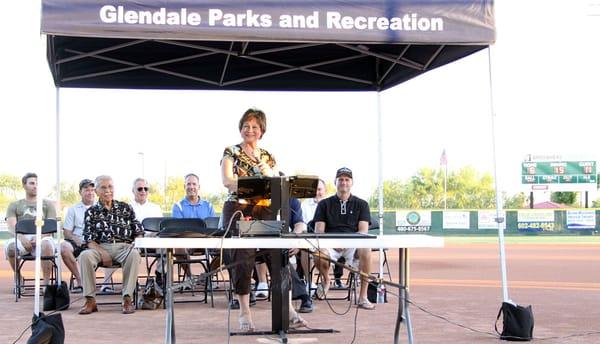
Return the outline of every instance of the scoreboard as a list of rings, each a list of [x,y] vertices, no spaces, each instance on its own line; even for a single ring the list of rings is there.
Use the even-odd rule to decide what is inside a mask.
[[[530,190],[549,189],[557,191],[570,191],[595,190],[597,181],[596,168],[596,161],[557,161],[543,162],[539,161],[533,162],[522,162],[522,168],[521,173],[523,185],[528,187]]]

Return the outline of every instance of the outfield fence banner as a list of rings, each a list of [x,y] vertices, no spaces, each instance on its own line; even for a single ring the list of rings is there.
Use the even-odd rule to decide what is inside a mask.
[[[497,215],[495,210],[480,210],[476,213],[478,213],[478,222],[477,229],[497,229],[498,227],[496,220]],[[503,222],[500,223],[501,228],[506,229],[506,214],[505,210],[500,212],[500,217],[503,218]]]
[[[432,219],[431,218],[431,211],[421,210],[397,210],[396,213],[396,230],[399,232],[427,232],[431,230]]]
[[[531,231],[535,232],[546,231],[554,231],[555,227],[555,223],[554,210],[550,209],[533,209],[531,210],[519,210],[517,214],[517,227],[519,231]]]
[[[596,226],[596,214],[595,210],[566,210],[566,221],[567,229],[581,230],[594,229]]]
[[[443,211],[443,229],[470,229],[470,213],[467,211]]]

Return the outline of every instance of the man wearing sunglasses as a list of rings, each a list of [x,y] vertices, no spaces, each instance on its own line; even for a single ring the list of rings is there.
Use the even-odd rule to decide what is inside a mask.
[[[163,215],[162,211],[158,205],[152,202],[148,201],[150,191],[150,187],[148,181],[143,178],[136,178],[133,184],[132,191],[134,195],[134,200],[131,205],[136,215],[136,219],[141,223],[145,218],[154,217],[162,217]]]

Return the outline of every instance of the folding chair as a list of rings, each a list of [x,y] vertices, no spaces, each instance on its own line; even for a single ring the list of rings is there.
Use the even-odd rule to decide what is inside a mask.
[[[18,234],[29,235],[36,235],[36,227],[34,219],[25,219],[17,221],[15,228],[14,248],[15,250],[15,271],[14,275],[15,289],[15,301],[16,303],[21,296],[31,296],[24,294],[21,290],[32,286],[26,284],[26,281],[31,280],[23,278],[21,271],[26,261],[35,261],[36,258],[33,253],[20,254],[18,247]],[[43,261],[48,261],[52,263],[50,282],[54,284],[57,274],[56,255],[54,251],[51,256],[42,256],[39,258]],[[42,234],[53,234],[57,232],[57,221],[54,219],[45,219],[42,228]]]
[[[156,264],[164,264],[164,259],[160,258],[164,256],[164,252],[161,252],[161,250],[152,249],[148,249],[144,248],[140,253],[140,257],[145,258],[146,272],[146,281],[149,277],[151,272],[152,267]],[[157,235],[160,231],[160,224],[163,220],[167,219],[171,219],[171,217],[151,217],[145,218],[142,222],[142,226],[145,232],[149,232],[153,235]],[[165,279],[163,274],[161,279]],[[163,273],[164,275],[164,265],[163,267]],[[164,287],[164,283],[160,285]]]
[[[209,236],[212,232],[208,229],[205,221],[197,218],[169,218],[161,221],[159,227],[160,227],[159,236],[180,237],[204,235]],[[172,255],[177,259],[172,263],[179,266],[177,275],[179,284],[187,280],[193,280],[192,268],[191,264],[199,264],[204,272],[210,271],[210,255],[207,249],[203,249],[202,255],[198,256],[194,256],[194,252],[189,252],[186,254],[176,254]],[[175,302],[208,302],[208,295],[210,294],[212,304],[212,290],[210,278],[204,278],[205,286],[203,292],[205,297],[201,300],[181,300]],[[183,268],[183,275],[181,272],[181,264],[190,264],[189,275]],[[195,283],[190,284],[192,297],[194,295],[194,287]],[[179,292],[183,294],[185,292],[182,288]],[[169,279],[171,276],[167,276]]]

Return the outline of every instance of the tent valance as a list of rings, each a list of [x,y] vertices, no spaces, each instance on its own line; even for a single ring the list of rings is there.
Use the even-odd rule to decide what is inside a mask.
[[[42,0],[42,32],[48,36],[48,61],[56,85],[60,87],[92,87],[103,88],[237,90],[381,91],[484,48],[493,42],[495,38],[492,0],[423,0],[419,1],[369,0],[286,1],[274,0],[231,1],[185,0],[102,1],[93,0]]]

